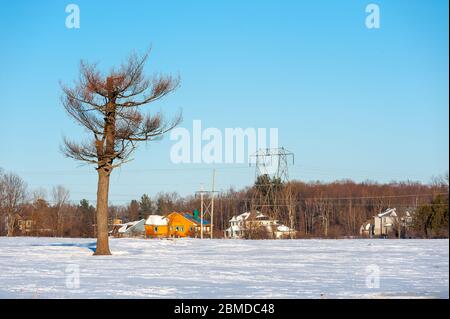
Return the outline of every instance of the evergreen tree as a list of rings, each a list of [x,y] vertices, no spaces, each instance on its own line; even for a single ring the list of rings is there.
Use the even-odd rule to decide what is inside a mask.
[[[139,219],[146,218],[150,215],[153,214],[153,203],[150,197],[146,194],[143,194],[139,203]]]

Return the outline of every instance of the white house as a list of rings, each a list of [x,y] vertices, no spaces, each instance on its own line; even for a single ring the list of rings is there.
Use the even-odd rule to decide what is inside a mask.
[[[407,211],[401,216],[397,213],[396,208],[390,208],[373,217],[373,220],[367,221],[361,226],[360,231],[360,235],[367,237],[383,237],[391,235],[395,231],[397,236],[406,236],[407,230],[411,226],[412,222],[412,213],[409,211]]]
[[[375,236],[386,236],[390,234],[395,226],[397,222],[398,216],[396,212],[396,208],[390,208],[385,211],[374,216],[374,226],[373,231]]]
[[[272,219],[258,211],[254,212],[246,212],[236,216],[233,216],[229,221],[231,226],[225,230],[225,238],[243,238],[250,237],[253,232],[261,232],[267,235],[263,237],[274,238],[287,238],[296,233],[295,231],[284,225],[278,223],[278,220]]]

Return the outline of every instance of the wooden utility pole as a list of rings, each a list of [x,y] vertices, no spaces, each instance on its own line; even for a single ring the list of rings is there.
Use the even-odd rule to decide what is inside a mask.
[[[210,238],[213,239],[213,235],[214,201],[214,196],[217,191],[215,191],[215,170],[214,168],[212,179],[212,189],[209,191],[205,191],[202,183],[200,189],[200,190],[195,193],[200,196],[200,215],[201,223],[200,238],[203,239],[203,231],[204,217],[209,215],[210,219]],[[208,195],[208,200],[206,200],[204,195]]]
[[[210,227],[211,239],[213,239],[213,234],[214,216],[214,201],[215,183],[215,169],[213,169],[212,185],[211,200],[211,216]]]
[[[200,227],[201,239],[203,239],[203,216],[204,198],[203,184],[202,183],[200,188],[201,206],[201,211],[200,215],[201,223]]]

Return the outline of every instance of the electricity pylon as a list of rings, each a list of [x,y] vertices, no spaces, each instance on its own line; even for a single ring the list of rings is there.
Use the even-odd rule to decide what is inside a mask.
[[[288,217],[290,227],[293,231],[295,222],[295,212],[293,204],[292,193],[289,181],[289,176],[288,167],[290,162],[294,163],[294,154],[282,147],[280,148],[273,148],[259,149],[251,158],[250,163],[254,163],[256,167],[255,185],[255,189],[252,194],[251,211],[255,213],[258,211],[271,218],[277,220],[280,218],[285,219]]]

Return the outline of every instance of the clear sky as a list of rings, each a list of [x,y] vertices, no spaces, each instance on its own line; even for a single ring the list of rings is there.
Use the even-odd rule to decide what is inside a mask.
[[[359,181],[368,179],[384,182],[409,179],[428,182],[432,176],[445,173],[449,167],[448,76],[448,1],[403,0],[376,1],[381,11],[381,29],[367,29],[365,8],[371,1],[347,0],[311,1],[237,1],[173,1],[91,1],[73,0],[80,7],[80,29],[67,29],[65,8],[70,1],[2,1],[0,8],[0,168],[20,174],[32,189],[63,184],[71,190],[71,200],[95,199],[96,174],[94,169],[63,157],[59,149],[63,135],[79,140],[87,137],[86,132],[69,119],[59,101],[61,93],[59,81],[70,83],[77,78],[80,59],[97,62],[104,71],[122,62],[131,51],[144,52],[151,44],[152,53],[146,68],[149,74],[156,72],[179,74],[182,81],[179,90],[144,110],[166,112],[169,116],[182,109],[185,117],[181,126],[191,129],[193,120],[200,119],[204,127],[279,128],[279,144],[295,153],[295,164],[290,167],[290,177],[305,181],[318,180],[327,181],[349,178]],[[217,167],[217,189],[251,185],[255,175],[254,168],[243,165],[172,164],[170,160],[170,149],[174,142],[166,138],[161,141],[140,146],[134,161],[113,172],[110,198],[112,203],[121,203],[146,193],[153,195],[160,191],[177,191],[184,195],[194,193],[202,182],[209,188],[212,168]]]

